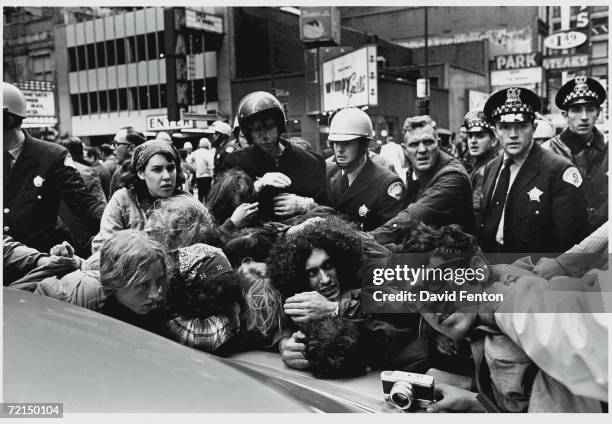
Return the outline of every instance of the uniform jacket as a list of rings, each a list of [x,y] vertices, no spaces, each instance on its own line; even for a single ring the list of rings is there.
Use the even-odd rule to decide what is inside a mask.
[[[66,225],[71,233],[74,244],[75,252],[78,256],[87,257],[91,254],[91,239],[98,231],[91,231],[83,221],[76,216],[68,207],[64,201],[60,202],[59,216]],[[107,202],[101,184],[98,172],[91,167],[79,162],[77,159],[74,159],[74,166],[81,176],[89,193],[93,194],[100,202],[106,206]]]
[[[420,222],[430,225],[441,226],[452,224],[460,224],[468,233],[473,233],[475,229],[472,194],[472,189],[468,175],[463,166],[458,160],[439,150],[439,155],[435,166],[417,181],[408,181],[403,201],[404,209],[400,211],[396,217],[391,219],[382,226],[373,231],[373,235],[380,244],[387,244],[396,242]]]
[[[327,163],[327,178],[329,185],[329,198],[334,208],[346,214],[355,222],[361,223],[364,231],[369,231],[378,227],[388,220],[392,218],[401,210],[402,204],[401,200],[405,191],[403,182],[395,173],[374,164],[371,160],[367,159],[362,169],[345,193],[341,193],[341,170],[336,163]]]
[[[235,168],[241,169],[251,176],[254,180],[269,172],[281,172],[290,178],[292,182],[290,186],[281,190],[265,187],[260,194],[260,218],[274,220],[271,199],[281,192],[285,192],[312,198],[319,204],[328,204],[326,185],[325,164],[323,158],[317,154],[292,145],[288,140],[280,139],[285,149],[277,160],[271,157],[255,145],[251,145],[242,150],[237,151],[227,156],[220,166],[220,171]]]
[[[563,252],[582,239],[584,235],[586,220],[586,213],[584,192],[577,169],[567,159],[542,148],[534,143],[532,148],[516,177],[509,192],[505,205],[504,228],[504,244],[501,252],[542,253]],[[484,175],[483,196],[483,217],[487,215],[496,180],[503,162],[503,154],[486,165]],[[493,240],[481,240],[480,241],[484,251],[497,252],[497,243]],[[484,224],[480,223],[480,231],[485,232]]]
[[[608,146],[606,137],[595,127],[592,142],[588,147],[582,139],[568,128],[560,134],[546,142],[550,150],[567,158],[578,168],[585,182],[584,187],[587,211],[587,233],[593,232],[608,219]]]
[[[463,163],[468,172],[473,190],[473,201],[474,211],[477,221],[480,221],[480,215],[482,211],[482,202],[483,196],[482,192],[484,180],[483,180],[485,165],[496,157],[497,157],[497,149],[493,147],[484,155],[472,163],[469,154],[467,158]]]
[[[87,190],[80,175],[71,165],[71,160],[66,149],[56,144],[34,139],[24,130],[25,138],[23,149],[9,173],[4,172],[4,224],[3,233],[29,246],[41,251],[48,251],[53,245],[63,242],[55,230],[60,200],[64,201],[70,210],[85,223],[92,232],[97,232],[105,205]]]

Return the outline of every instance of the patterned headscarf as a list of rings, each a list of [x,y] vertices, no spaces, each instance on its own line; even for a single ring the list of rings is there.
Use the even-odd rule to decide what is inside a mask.
[[[135,172],[143,171],[151,157],[157,154],[162,154],[175,162],[177,169],[180,167],[180,157],[176,149],[168,141],[157,139],[153,140],[150,140],[136,147],[134,151],[132,163],[132,170]]]
[[[187,287],[199,281],[206,281],[232,271],[231,265],[221,249],[206,244],[201,243],[178,249],[179,257],[179,273]]]

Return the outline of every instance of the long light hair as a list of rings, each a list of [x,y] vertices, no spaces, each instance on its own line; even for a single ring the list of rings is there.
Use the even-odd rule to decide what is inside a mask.
[[[247,330],[255,330],[267,337],[283,327],[284,314],[283,311],[283,302],[280,294],[274,287],[271,282],[266,265],[260,262],[245,261],[238,269],[237,273],[243,292],[243,296],[245,301],[246,311]]]

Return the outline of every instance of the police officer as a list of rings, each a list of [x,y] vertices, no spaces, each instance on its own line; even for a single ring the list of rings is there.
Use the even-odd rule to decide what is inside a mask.
[[[504,253],[541,253],[564,252],[584,236],[586,213],[584,202],[583,182],[579,171],[569,160],[542,148],[533,141],[535,113],[540,109],[540,101],[537,95],[528,89],[514,87],[496,92],[487,101],[484,107],[484,114],[495,126],[495,133],[505,153],[486,165],[484,173],[483,196],[483,210],[480,237],[480,242],[485,252]]]
[[[494,133],[494,126],[488,122],[482,111],[471,111],[466,114],[464,120],[464,127],[466,128],[467,140],[467,150],[468,154],[464,163],[469,174],[473,190],[473,196],[474,210],[477,215],[480,213],[481,207],[484,166],[490,161],[497,157],[497,140]]]
[[[87,224],[92,234],[99,230],[100,219],[104,210],[104,204],[88,191],[74,166],[71,157],[66,149],[56,144],[34,139],[21,127],[26,112],[26,99],[18,88],[3,81],[3,181],[4,189],[3,206],[4,222],[3,233],[26,245],[47,253],[50,248],[64,240],[64,234],[56,230],[60,199],[64,201],[70,210]]]
[[[304,213],[318,204],[327,204],[325,165],[323,159],[317,154],[292,145],[280,135],[286,131],[286,120],[282,105],[272,94],[261,91],[249,93],[238,104],[238,117],[240,129],[249,144],[246,148],[229,154],[221,164],[220,171],[233,168],[240,168],[255,180],[255,188],[259,197],[259,215],[261,219],[285,219],[298,214]]]
[[[380,244],[398,243],[420,222],[430,225],[440,226],[459,223],[469,234],[475,232],[475,221],[473,212],[472,193],[469,177],[462,164],[457,159],[442,151],[439,147],[436,122],[426,115],[406,118],[402,131],[409,166],[406,178],[406,192],[402,201],[403,209],[396,216],[371,233]]]
[[[226,157],[233,152],[240,149],[240,147],[236,145],[236,141],[229,141],[232,134],[232,129],[228,123],[217,120],[209,127],[213,134],[211,142],[212,142],[212,146],[215,150],[214,161],[214,166],[217,170]]]
[[[601,112],[601,106],[606,99],[606,93],[600,82],[582,75],[569,81],[561,87],[555,98],[556,105],[560,109],[567,122],[568,127],[562,132],[547,143],[552,151],[570,159],[579,170],[585,182],[584,187],[587,205],[587,233],[593,232],[608,219],[608,145],[606,137],[594,126]]]
[[[351,107],[339,110],[333,117],[330,126],[328,139],[334,150],[335,161],[327,166],[327,177],[329,184],[331,202],[333,207],[340,211],[345,213],[354,221],[360,223],[363,231],[371,231],[396,215],[402,207],[401,201],[404,193],[404,185],[398,175],[382,167],[375,165],[368,156],[368,146],[372,138],[372,124],[368,115],[360,109]]]

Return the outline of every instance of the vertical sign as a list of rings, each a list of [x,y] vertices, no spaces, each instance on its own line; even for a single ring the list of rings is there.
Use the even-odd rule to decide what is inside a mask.
[[[185,17],[184,10],[180,8],[165,8],[164,13],[165,45],[167,50],[166,59],[167,101],[168,117],[169,121],[176,121],[180,120],[180,109],[186,109],[190,103],[188,95],[188,82],[187,51],[184,31],[185,25]]]

